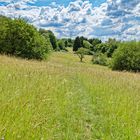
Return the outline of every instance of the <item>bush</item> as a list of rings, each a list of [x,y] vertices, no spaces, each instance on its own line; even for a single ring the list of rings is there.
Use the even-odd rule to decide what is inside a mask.
[[[20,19],[17,19],[13,20],[8,18],[0,17],[0,27],[1,25],[0,31],[1,35],[0,40],[0,53],[3,54],[13,55],[25,58],[32,59],[45,59],[50,49],[47,42],[44,37],[40,35],[36,28],[31,25],[27,24],[24,20]]]
[[[140,42],[129,42],[125,43],[121,43],[119,47],[113,55],[113,57],[112,61],[111,66],[113,70],[122,70],[133,71],[137,72],[135,71],[140,71]]]
[[[106,55],[101,53],[97,53],[93,55],[92,62],[93,64],[97,64],[105,66],[109,65],[108,64],[108,59]]]

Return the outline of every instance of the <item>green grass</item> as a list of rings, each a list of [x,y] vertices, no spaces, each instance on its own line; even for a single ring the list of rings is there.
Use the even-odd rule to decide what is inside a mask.
[[[7,140],[140,140],[140,74],[124,72],[114,72],[107,68],[91,64],[90,62],[91,58],[87,56],[84,63],[80,63],[78,57],[69,53],[53,53],[48,62],[42,62],[22,60],[4,56],[0,56],[0,138],[4,137]]]

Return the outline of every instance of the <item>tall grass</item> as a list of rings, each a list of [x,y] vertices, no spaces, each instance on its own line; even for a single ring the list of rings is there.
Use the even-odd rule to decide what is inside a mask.
[[[0,56],[0,138],[4,137],[5,140],[139,140],[140,138],[140,75],[138,74],[123,72],[113,72],[107,68],[90,64],[90,58],[86,58],[85,63],[80,63],[78,57],[70,54],[58,53],[54,53],[48,62],[27,61],[4,56]]]

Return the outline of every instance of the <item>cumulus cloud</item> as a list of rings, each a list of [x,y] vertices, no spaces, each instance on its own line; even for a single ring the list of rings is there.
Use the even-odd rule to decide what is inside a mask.
[[[51,29],[55,32],[58,37],[73,37],[82,35],[88,37],[98,37],[102,39],[106,39],[110,37],[114,37],[118,39],[124,40],[135,39],[140,39],[140,0],[108,0],[102,4],[98,7],[94,7],[90,1],[77,0],[73,2],[70,2],[68,6],[58,5],[54,2],[48,6],[36,6],[30,5],[38,0],[0,0],[0,2],[6,2],[7,4],[0,7],[0,14],[10,17],[16,18],[20,16],[24,18],[29,22],[39,28]]]

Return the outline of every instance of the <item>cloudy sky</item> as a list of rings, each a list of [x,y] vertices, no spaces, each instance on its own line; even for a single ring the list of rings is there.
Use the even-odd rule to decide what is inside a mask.
[[[140,40],[140,0],[0,0],[0,15],[3,15],[14,18],[21,17],[26,19],[30,23],[34,25],[38,28],[43,28],[52,30],[58,38],[66,37],[85,36],[89,38],[93,37],[97,37],[103,40],[110,38],[115,38],[123,40]]]

